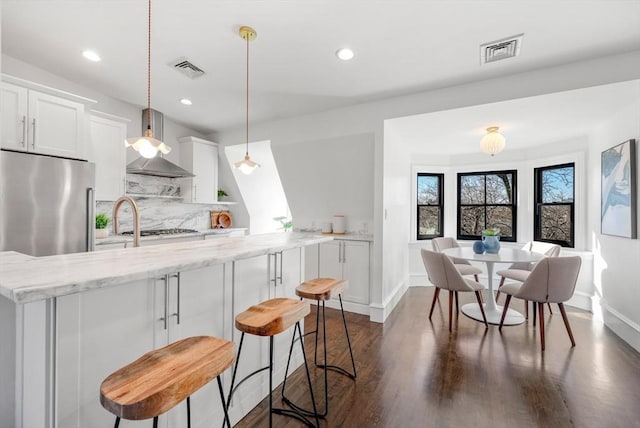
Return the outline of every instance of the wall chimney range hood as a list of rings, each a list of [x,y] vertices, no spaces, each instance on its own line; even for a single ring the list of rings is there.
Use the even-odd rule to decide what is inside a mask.
[[[195,175],[175,164],[165,159],[160,154],[150,159],[140,157],[127,165],[126,172],[132,174],[166,177],[173,178],[194,177]],[[163,142],[163,114],[155,110],[151,109],[150,124],[149,119],[148,109],[142,110],[142,131],[144,132],[149,124],[154,136]]]

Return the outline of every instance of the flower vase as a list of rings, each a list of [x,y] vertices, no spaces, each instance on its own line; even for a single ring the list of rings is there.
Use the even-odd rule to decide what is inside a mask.
[[[484,235],[482,237],[482,241],[484,245],[485,249],[486,252],[495,254],[499,252],[500,248],[499,236],[497,235],[492,236]]]

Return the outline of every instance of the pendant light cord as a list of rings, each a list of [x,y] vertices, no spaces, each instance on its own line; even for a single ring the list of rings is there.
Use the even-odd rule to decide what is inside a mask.
[[[148,116],[148,129],[151,129],[151,104],[150,100],[151,86],[151,0],[148,0],[148,51],[147,74],[148,83],[147,88],[147,94]]]
[[[250,38],[247,34],[246,41],[246,156],[248,156],[248,151],[249,129],[249,46]]]

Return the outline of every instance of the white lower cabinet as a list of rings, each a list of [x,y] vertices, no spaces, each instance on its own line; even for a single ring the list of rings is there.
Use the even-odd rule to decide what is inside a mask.
[[[344,309],[368,314],[368,306],[370,302],[370,243],[367,241],[339,240],[338,239],[311,247],[307,247],[306,262],[306,279],[317,277],[330,277],[348,280],[348,288],[342,295],[343,301],[356,304],[361,306],[347,305]]]

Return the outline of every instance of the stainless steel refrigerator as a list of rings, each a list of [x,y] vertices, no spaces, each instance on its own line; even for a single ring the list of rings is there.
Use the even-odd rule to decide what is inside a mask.
[[[95,165],[86,161],[29,153],[4,150],[0,150],[0,251],[12,250],[35,256],[41,256],[89,251],[93,249],[95,221],[94,216],[94,197]]]

